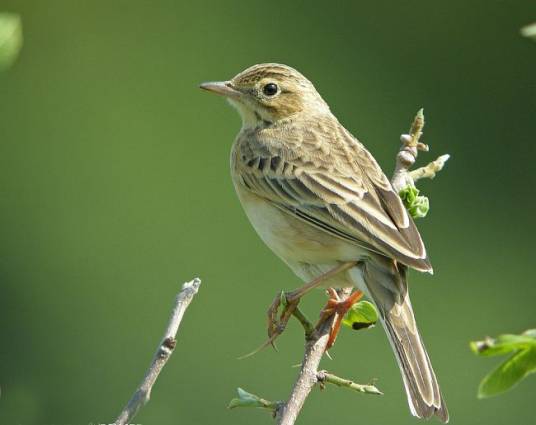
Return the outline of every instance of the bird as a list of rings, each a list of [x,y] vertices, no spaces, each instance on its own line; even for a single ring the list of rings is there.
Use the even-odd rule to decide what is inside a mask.
[[[408,269],[432,273],[432,267],[419,231],[390,182],[371,153],[338,120],[310,81],[294,68],[278,63],[265,63],[251,66],[227,81],[201,83],[200,88],[224,96],[241,116],[242,126],[231,149],[230,167],[233,184],[247,217],[262,240],[304,282],[313,281],[324,275],[330,275],[321,286],[328,288],[356,288],[366,294],[375,304],[399,366],[411,413],[420,418],[436,417],[444,423],[448,422],[449,414],[428,355],[417,327],[408,291],[407,278]],[[346,262],[355,262],[336,275],[328,272]]]

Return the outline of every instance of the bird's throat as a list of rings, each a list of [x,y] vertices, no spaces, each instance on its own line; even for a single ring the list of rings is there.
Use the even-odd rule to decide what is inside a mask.
[[[248,106],[239,101],[229,98],[228,100],[231,105],[238,111],[242,119],[242,129],[249,129],[253,128],[264,127],[272,124],[270,121],[262,117],[260,113],[254,110]]]

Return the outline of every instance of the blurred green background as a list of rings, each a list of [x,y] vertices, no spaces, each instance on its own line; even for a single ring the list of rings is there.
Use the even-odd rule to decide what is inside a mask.
[[[533,424],[536,380],[530,378],[502,397],[480,401],[475,398],[479,381],[499,359],[479,359],[469,351],[468,340],[506,332],[520,332],[535,325],[536,284],[534,280],[536,113],[536,44],[519,36],[519,28],[536,19],[535,1],[356,1],[352,2],[94,1],[1,1],[0,9],[22,14],[25,44],[17,64],[0,75],[0,205],[2,242],[0,249],[0,423],[22,425],[111,423],[142,377],[166,323],[174,295],[182,282],[199,275],[204,282],[183,323],[176,352],[153,391],[153,399],[133,422],[143,424],[272,424],[266,412],[224,409],[238,386],[273,400],[287,397],[302,355],[302,332],[295,322],[280,339],[278,353],[267,349],[249,360],[235,360],[261,343],[265,336],[265,310],[278,289],[297,287],[298,279],[262,244],[248,223],[235,196],[229,176],[229,149],[241,123],[237,115],[224,101],[197,89],[199,81],[227,79],[253,63],[276,61],[294,66],[312,80],[344,125],[362,140],[390,175],[399,140],[418,108],[424,105],[427,121],[424,140],[433,151],[420,157],[421,164],[447,152],[453,157],[436,180],[419,185],[431,199],[431,213],[418,223],[431,255],[436,275],[410,274],[412,295],[417,317],[455,424]],[[345,331],[323,365],[331,371],[365,383],[376,377],[385,397],[369,397],[330,387],[312,392],[298,424],[414,424],[418,421],[410,416],[397,367],[381,327],[358,333]],[[320,290],[305,301],[304,308],[314,318],[326,298]]]

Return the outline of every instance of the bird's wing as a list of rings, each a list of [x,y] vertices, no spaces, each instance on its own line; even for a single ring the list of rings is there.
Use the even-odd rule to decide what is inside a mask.
[[[432,271],[424,245],[417,229],[399,197],[375,160],[362,144],[338,123],[334,124],[315,122],[303,128],[286,128],[283,133],[272,131],[259,132],[244,135],[236,172],[245,188],[268,200],[281,209],[328,233],[368,248],[421,271]]]

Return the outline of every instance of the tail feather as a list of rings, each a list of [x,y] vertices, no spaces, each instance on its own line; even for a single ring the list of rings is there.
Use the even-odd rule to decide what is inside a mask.
[[[407,288],[405,276],[405,269],[369,267],[362,271],[366,291],[378,307],[382,322],[396,357],[402,376],[411,412],[414,416],[427,419],[434,415],[444,422],[448,422],[449,417],[447,408],[440,391],[439,386],[428,355],[424,346],[417,328]]]

